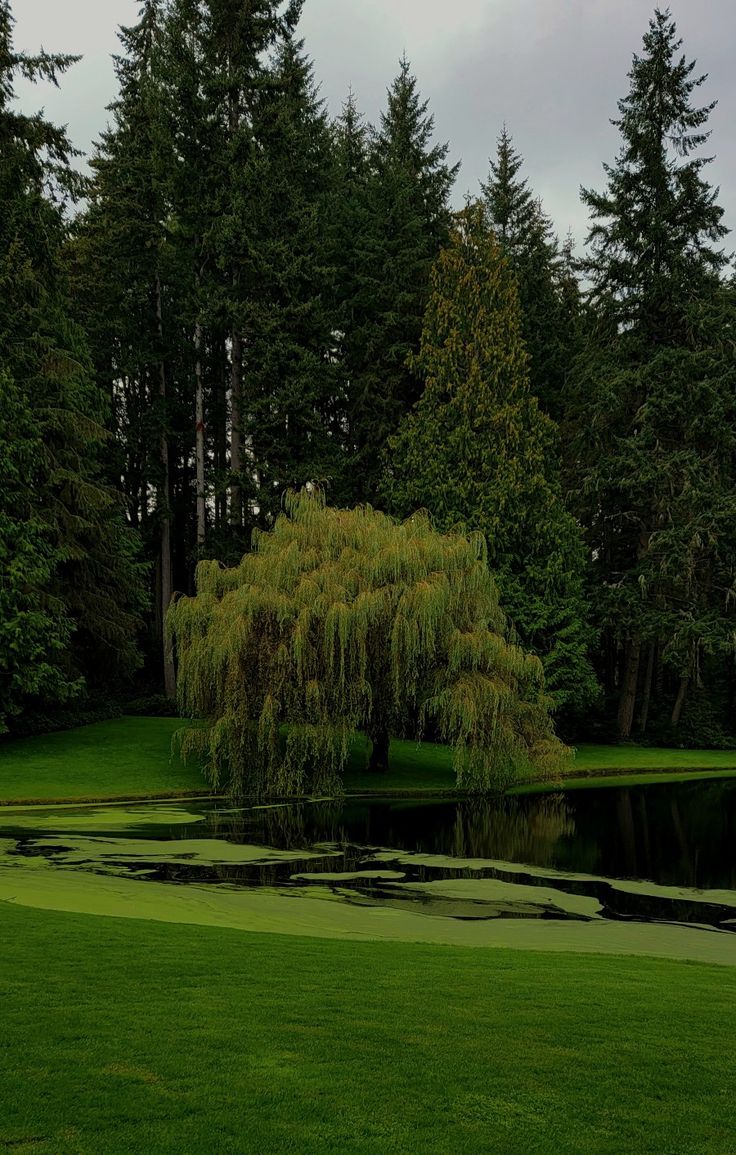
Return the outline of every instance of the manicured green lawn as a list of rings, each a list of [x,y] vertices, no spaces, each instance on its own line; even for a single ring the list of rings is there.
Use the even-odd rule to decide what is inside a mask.
[[[197,765],[185,766],[171,755],[171,738],[183,722],[174,718],[126,717],[49,735],[0,743],[0,802],[157,797],[209,792]],[[561,784],[566,787],[601,786],[610,781],[604,771],[632,772],[615,780],[621,784],[668,780],[687,772],[694,777],[736,771],[736,751],[706,751],[587,745],[579,748],[572,766],[572,776]],[[380,776],[365,771],[367,748],[365,739],[357,738],[345,780],[347,792],[391,793],[453,791],[455,784],[450,750],[444,746],[397,740],[391,743],[391,772]],[[521,785],[520,790],[550,789],[549,784]]]
[[[736,969],[655,960],[304,939],[22,909],[2,904],[0,908],[3,948],[0,958],[0,1148],[36,1155],[224,1155],[231,1153],[322,1155],[529,1153],[722,1153],[734,1148],[733,1089],[736,1084]]]
[[[606,772],[615,772],[617,784],[624,785],[676,780],[686,773],[688,777],[710,777],[725,772],[736,774],[736,750],[690,750],[629,746],[582,745],[576,750],[569,777],[551,787],[549,783],[530,783],[514,788],[515,792],[611,785],[611,779]],[[444,790],[453,791],[455,786],[451,752],[448,747],[426,743],[419,745],[411,741],[395,740],[391,743],[391,768],[389,774],[380,778],[363,770],[366,753],[366,742],[356,739],[354,754],[345,779],[347,790],[352,792],[405,790],[418,792]]]
[[[183,765],[179,759],[171,757],[171,738],[182,722],[175,718],[124,717],[52,734],[0,743],[0,801],[22,800],[111,799],[118,797],[154,797],[164,794],[207,792],[199,767]]]

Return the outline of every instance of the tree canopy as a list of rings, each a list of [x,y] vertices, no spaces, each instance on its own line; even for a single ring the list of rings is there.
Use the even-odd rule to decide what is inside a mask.
[[[215,561],[199,563],[196,597],[178,599],[168,614],[179,663],[179,696],[183,713],[208,725],[187,730],[182,750],[203,753],[213,786],[228,780],[232,793],[280,796],[338,788],[354,732],[365,728],[376,749],[378,767],[385,763],[389,736],[414,719],[420,732],[431,718],[441,737],[454,745],[458,787],[475,793],[501,787],[525,772],[552,773],[564,760],[566,750],[553,734],[540,661],[509,641],[496,587],[487,566],[483,536],[436,532],[423,511],[399,523],[367,506],[345,511],[329,508],[319,490],[290,492],[272,531],[255,535],[254,547],[235,568],[222,569]]]
[[[579,517],[586,524],[597,589],[595,603],[607,643],[606,680],[617,705],[619,736],[631,735],[638,703],[638,728],[645,731],[653,687],[676,726],[689,684],[701,682],[704,655],[733,652],[733,591],[736,578],[734,477],[733,290],[718,279],[726,258],[717,246],[725,233],[715,191],[703,179],[704,157],[696,155],[709,136],[705,128],[712,106],[694,107],[693,98],[704,77],[694,77],[694,63],[684,58],[673,19],[657,10],[631,67],[629,94],[619,102],[621,145],[615,164],[604,166],[608,184],[603,192],[583,192],[592,217],[589,261],[591,325],[565,398],[573,463],[572,480]]]
[[[85,332],[73,320],[63,254],[69,230],[64,209],[80,195],[85,184],[71,164],[75,153],[64,130],[48,123],[41,113],[30,117],[16,111],[14,86],[18,77],[56,82],[76,58],[45,54],[31,56],[15,51],[9,4],[0,2],[0,301],[0,453],[5,489],[0,507],[0,546],[3,613],[0,706],[0,722],[33,704],[44,707],[62,702],[88,684],[98,689],[126,679],[139,665],[136,636],[145,602],[137,541],[124,524],[122,497],[106,483],[102,466],[108,408],[107,397],[96,387]]]
[[[484,534],[490,565],[499,582],[503,603],[523,643],[543,657],[549,687],[558,705],[588,702],[596,690],[586,652],[590,641],[583,592],[584,554],[579,528],[564,506],[557,463],[556,429],[531,392],[517,287],[509,263],[493,233],[487,229],[482,209],[475,205],[460,217],[456,231],[435,265],[420,350],[414,364],[425,383],[423,395],[390,444],[384,491],[390,510],[403,517],[416,507],[426,507],[442,530],[461,524]]]

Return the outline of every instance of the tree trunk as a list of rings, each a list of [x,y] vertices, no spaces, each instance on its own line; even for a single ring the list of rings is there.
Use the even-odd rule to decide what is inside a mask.
[[[389,757],[390,737],[387,731],[380,731],[374,734],[369,735],[372,745],[368,768],[369,772],[386,773],[389,768]]]
[[[176,695],[176,680],[173,654],[167,640],[165,627],[166,615],[173,593],[172,538],[171,527],[171,488],[167,414],[166,409],[167,387],[165,362],[163,352],[163,321],[161,283],[157,273],[155,286],[156,300],[156,318],[160,350],[159,371],[159,393],[162,403],[162,418],[160,442],[160,456],[162,473],[158,498],[160,524],[159,589],[159,598],[164,686],[166,696],[173,699]]]
[[[213,439],[215,472],[218,480],[214,506],[215,512],[215,526],[218,531],[223,531],[227,523],[227,491],[223,484],[227,468],[227,350],[224,335],[218,334],[216,343],[217,355],[217,362],[215,380],[215,402],[209,422],[214,422],[214,435]]]
[[[243,513],[242,506],[242,493],[239,479],[243,466],[242,413],[242,340],[239,333],[233,329],[231,340],[231,421],[230,466],[232,477],[230,493],[230,524],[238,528],[242,526]]]
[[[202,377],[202,324],[198,318],[195,327],[195,374],[196,380],[195,403],[195,453],[196,475],[196,538],[197,546],[202,546],[205,540],[206,532],[205,464],[205,440],[204,401]]]
[[[671,723],[674,728],[679,724],[686,697],[690,679],[690,675],[683,675],[680,679],[678,690],[671,716]]]
[[[626,739],[630,737],[633,723],[635,707],[641,648],[640,638],[636,637],[628,640],[626,647],[624,673],[618,715],[618,733],[619,739]]]
[[[642,735],[646,732],[651,695],[655,660],[656,642],[652,642],[649,646],[642,695],[638,724],[639,730]]]

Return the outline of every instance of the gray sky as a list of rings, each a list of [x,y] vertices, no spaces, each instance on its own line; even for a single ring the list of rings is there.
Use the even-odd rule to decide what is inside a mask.
[[[462,161],[456,192],[457,203],[485,177],[497,134],[505,121],[526,163],[526,175],[562,235],[570,226],[579,242],[585,237],[586,215],[579,201],[579,185],[603,186],[601,161],[613,159],[618,146],[616,131],[607,123],[628,86],[626,74],[655,4],[649,0],[454,0],[306,0],[301,29],[329,110],[336,114],[350,85],[368,119],[376,120],[402,52],[406,51],[436,118],[437,137],[450,142],[452,159]],[[23,106],[30,111],[43,104],[50,119],[67,124],[75,144],[86,151],[106,122],[105,105],[114,97],[115,85],[110,54],[117,50],[116,26],[136,22],[139,0],[13,0],[18,48],[83,53],[83,60],[68,73],[60,91],[18,87]],[[686,52],[710,78],[700,90],[703,102],[719,99],[710,122],[712,134],[709,151],[717,158],[708,170],[709,180],[720,185],[726,225],[736,229],[736,70],[733,66],[736,19],[735,0],[673,0],[672,7]],[[736,249],[736,238],[730,237],[726,247]]]

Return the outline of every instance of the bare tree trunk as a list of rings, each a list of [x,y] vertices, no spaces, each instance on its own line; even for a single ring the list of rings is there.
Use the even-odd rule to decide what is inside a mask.
[[[165,693],[168,698],[176,697],[176,680],[173,654],[167,640],[165,626],[166,616],[173,594],[172,542],[171,537],[171,498],[170,463],[166,407],[167,387],[165,362],[163,352],[163,321],[161,283],[157,272],[155,289],[156,295],[156,318],[160,349],[159,372],[159,393],[162,403],[162,419],[160,443],[160,456],[162,471],[158,497],[160,524],[159,589],[159,604],[161,627],[162,655]]]
[[[674,728],[679,724],[682,712],[685,702],[690,679],[690,675],[683,675],[680,679],[678,690],[671,716],[671,723]]]
[[[218,531],[224,530],[227,520],[227,492],[222,484],[227,468],[227,433],[226,422],[227,406],[226,343],[223,335],[219,334],[216,341],[217,355],[217,362],[215,380],[215,402],[210,419],[211,424],[214,420],[214,466],[218,482],[214,505],[215,515],[215,526]]]
[[[618,715],[618,735],[620,739],[630,738],[634,717],[641,648],[641,642],[637,636],[628,640],[626,646],[624,671]]]
[[[242,338],[234,328],[231,338],[231,420],[230,465],[232,480],[230,492],[230,525],[240,528],[243,520],[242,493],[239,479],[243,466],[242,411]]]
[[[638,724],[639,730],[642,735],[646,732],[651,695],[655,660],[656,642],[651,642],[648,649],[647,663],[644,677],[644,681],[642,691],[642,698],[639,715]]]
[[[196,476],[196,541],[198,546],[202,546],[205,540],[206,532],[205,464],[205,437],[204,402],[202,376],[202,327],[199,317],[195,324],[195,374],[196,380],[195,403],[195,454]]]

